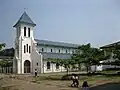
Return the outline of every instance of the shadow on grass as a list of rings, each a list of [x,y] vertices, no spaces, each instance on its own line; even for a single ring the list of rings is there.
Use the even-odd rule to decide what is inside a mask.
[[[120,90],[120,83],[106,83],[108,84],[98,85],[100,86],[91,87],[90,90]]]

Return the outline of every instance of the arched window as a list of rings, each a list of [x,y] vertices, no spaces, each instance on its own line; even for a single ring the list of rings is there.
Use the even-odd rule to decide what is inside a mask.
[[[60,64],[56,63],[56,69],[59,69],[59,65]]]
[[[52,48],[51,51],[52,53]]]
[[[42,48],[42,52],[44,52],[44,48]]]
[[[60,54],[60,50],[59,48],[59,52]]]
[[[36,64],[38,67],[38,62]]]
[[[67,49],[66,52],[67,54]]]
[[[50,62],[47,62],[47,69],[50,69]]]

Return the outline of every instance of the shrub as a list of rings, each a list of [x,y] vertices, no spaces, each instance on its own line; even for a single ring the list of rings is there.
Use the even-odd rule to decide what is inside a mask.
[[[65,75],[63,76],[62,76],[61,80],[71,80],[71,75]]]
[[[120,72],[117,72],[117,75],[120,75]]]

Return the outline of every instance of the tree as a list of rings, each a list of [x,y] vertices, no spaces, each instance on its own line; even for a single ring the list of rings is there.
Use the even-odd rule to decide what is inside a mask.
[[[88,72],[90,65],[91,61],[90,57],[91,59],[91,55],[92,49],[90,43],[87,43],[89,44],[79,46],[76,51],[74,55],[73,53],[72,60],[73,58],[80,67],[81,62],[82,63],[84,63],[86,67],[87,71]]]
[[[10,48],[6,49],[0,51],[0,56],[8,56],[13,57],[14,56],[14,52],[15,52],[14,48]]]
[[[12,65],[12,61],[8,60],[1,60],[0,62],[0,66],[3,67],[11,67]]]
[[[0,44],[0,50],[2,50],[2,48],[6,46],[6,45],[7,44],[4,43]]]
[[[100,61],[108,59],[110,56],[107,55],[107,56],[104,55],[104,51],[100,49],[96,48],[92,48],[92,52],[91,55],[92,53],[91,60],[91,65],[95,65],[95,72],[96,70],[97,65],[100,65]]]
[[[87,72],[90,70],[92,65],[96,65],[94,66],[101,64],[99,63],[101,60],[105,60],[106,58],[104,54],[104,51],[97,48],[95,48],[91,47],[91,45],[89,42],[88,44],[79,46],[76,51],[76,53],[72,55],[72,59],[75,60],[78,65],[81,65],[79,64],[84,63],[86,67]]]

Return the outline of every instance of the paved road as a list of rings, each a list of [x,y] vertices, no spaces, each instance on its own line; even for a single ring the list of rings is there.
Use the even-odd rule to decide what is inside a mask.
[[[106,84],[94,87],[90,88],[90,90],[120,90],[120,83],[112,83],[110,84]]]

